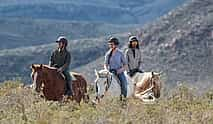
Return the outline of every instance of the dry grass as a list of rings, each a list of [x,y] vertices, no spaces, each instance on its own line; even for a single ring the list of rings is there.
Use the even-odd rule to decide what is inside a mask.
[[[0,85],[1,90],[0,91],[0,123],[3,124],[95,124],[93,123],[102,124],[142,124],[140,123],[149,124],[201,124],[199,123],[208,124],[213,123],[213,91],[211,90],[201,96],[194,95],[194,91],[184,86],[180,86],[173,91],[170,96],[165,96],[160,99],[155,103],[151,104],[145,104],[138,100],[137,99],[129,98],[126,104],[120,102],[117,97],[113,98],[104,99],[99,105],[95,106],[91,104],[86,104],[82,103],[80,107],[73,102],[67,103],[62,103],[50,101],[46,101],[38,96],[36,93],[29,89],[23,88],[22,84],[18,82],[12,82],[8,81]]]

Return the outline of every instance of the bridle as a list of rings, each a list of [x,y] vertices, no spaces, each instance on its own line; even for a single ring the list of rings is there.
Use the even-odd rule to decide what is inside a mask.
[[[95,70],[95,72],[97,76],[96,80],[95,81],[96,95],[96,99],[98,99],[103,98],[106,93],[111,85],[112,83],[113,74],[108,71],[107,73],[103,74],[101,74],[105,72],[102,71],[102,73],[100,73]],[[103,94],[100,94],[100,86],[98,82],[100,79],[106,79],[106,81],[104,81],[104,83],[105,87],[104,92]]]

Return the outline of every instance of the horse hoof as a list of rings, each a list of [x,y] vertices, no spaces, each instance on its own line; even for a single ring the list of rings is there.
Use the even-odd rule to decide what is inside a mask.
[[[94,99],[93,101],[92,99],[92,104],[94,105],[96,105],[101,102],[97,99]]]
[[[40,94],[39,96],[42,98],[44,98],[44,95]]]
[[[73,100],[73,96],[69,96],[66,98],[72,101]]]

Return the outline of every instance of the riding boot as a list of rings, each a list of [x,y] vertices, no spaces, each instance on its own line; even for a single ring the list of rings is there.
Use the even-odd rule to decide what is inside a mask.
[[[72,84],[71,80],[72,82],[72,77],[70,75],[68,71],[64,71],[63,74],[64,74],[66,78],[65,77],[66,81],[66,84],[65,95],[72,96],[73,95],[72,92]]]
[[[71,81],[67,81],[66,84],[66,95],[70,96],[74,95],[72,93],[72,86]]]

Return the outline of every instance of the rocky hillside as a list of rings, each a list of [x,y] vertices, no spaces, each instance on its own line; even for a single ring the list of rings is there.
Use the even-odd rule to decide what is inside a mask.
[[[31,73],[29,68],[31,64],[36,63],[48,64],[49,59],[52,51],[57,47],[57,43],[51,43],[53,44],[44,45],[29,47],[15,48],[17,49],[1,50],[0,53],[0,61],[1,59],[0,66],[1,70],[0,71],[1,75],[0,80],[1,82],[5,80],[10,80],[18,78],[19,79],[20,78],[25,82],[29,82],[30,80],[29,74]],[[72,58],[72,63],[71,68],[76,67],[80,65],[83,65],[90,62],[94,60],[98,57],[104,54],[103,52],[105,51],[106,47],[103,43],[105,41],[104,36],[103,38],[91,39],[72,40],[69,44],[68,49],[70,52],[71,50]]]
[[[168,83],[187,82],[198,82],[198,84],[206,84],[203,82],[208,82],[212,81],[213,71],[212,62],[213,64],[213,1],[209,0],[193,0],[188,3],[174,11],[170,12],[155,23],[145,26],[142,30],[143,37],[143,41],[145,45],[143,48],[144,60],[144,68],[147,70],[161,70],[165,72],[167,76]]]
[[[33,1],[25,0],[0,0],[0,34],[1,42],[4,42],[4,44],[0,45],[0,49],[6,49],[17,48],[23,46],[38,45],[50,43],[52,41],[60,34],[67,35],[69,39],[92,38],[104,36],[114,33],[125,32],[131,29],[136,27],[136,23],[139,26],[150,20],[153,20],[179,5],[181,5],[185,0],[140,0],[142,1],[134,0],[100,0],[92,0],[88,1],[80,0],[37,0]]]
[[[84,22],[72,21],[68,21],[49,19],[38,19],[16,18],[1,18],[0,16],[0,36],[2,44],[0,45],[0,49],[10,49],[25,46],[25,47],[51,43],[56,39],[58,35],[62,34],[67,36],[70,40],[76,39],[89,38],[94,38],[107,35],[114,33],[117,33],[127,31],[132,29],[136,27],[138,25],[132,25],[134,24],[129,25],[109,24],[97,22]]]
[[[212,62],[213,64],[213,44],[212,40],[213,38],[212,34],[213,30],[212,24],[213,20],[212,13],[212,1],[208,0],[200,1],[202,0],[193,0],[172,11],[160,18],[156,21],[134,31],[131,33],[137,34],[140,40],[142,40],[141,50],[144,56],[143,61],[144,59],[143,65],[144,71],[163,71],[164,73],[162,77],[166,84],[170,86],[185,82],[205,88],[211,84],[213,71]],[[50,53],[54,47],[54,43],[50,45],[44,45],[36,47],[32,47],[9,50],[4,50],[0,51],[1,66],[1,81],[13,78],[18,78],[20,77],[26,81],[29,81],[29,76],[30,72],[29,67],[32,63],[48,63],[48,60]],[[106,37],[95,39],[88,39],[76,40],[71,43],[69,47],[72,53],[73,57],[72,65],[71,66],[72,70],[80,72],[85,75],[89,82],[93,82],[94,78],[94,68],[102,68],[103,56],[107,49],[106,42]],[[128,33],[114,34],[114,36],[119,37],[121,42],[121,46],[126,43],[128,37]]]
[[[153,23],[146,25],[137,32],[132,33],[137,33],[138,37],[142,40],[141,44],[141,50],[143,54],[143,67],[145,71],[163,71],[164,73],[162,77],[168,86],[173,86],[177,84],[186,82],[201,87],[206,88],[212,84],[213,78],[213,65],[212,67],[213,59],[213,1],[209,0],[191,0],[191,1],[176,9],[163,16]],[[101,68],[96,65],[102,65],[99,63],[103,63],[103,57],[94,62],[77,69],[76,70],[83,72],[86,70],[94,74],[94,68]],[[88,79],[92,82],[96,77],[92,76]],[[88,72],[84,73],[89,77]]]

